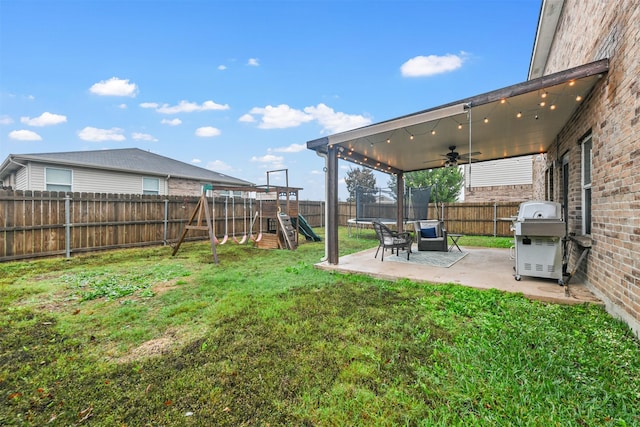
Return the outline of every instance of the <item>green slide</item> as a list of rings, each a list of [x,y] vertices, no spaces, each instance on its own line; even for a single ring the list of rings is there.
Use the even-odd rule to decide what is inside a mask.
[[[299,223],[299,227],[300,232],[304,235],[307,241],[311,241],[318,242],[322,240],[321,237],[316,234],[308,223],[303,216],[299,214],[298,217]],[[296,218],[291,218],[292,224],[295,228],[296,224]]]

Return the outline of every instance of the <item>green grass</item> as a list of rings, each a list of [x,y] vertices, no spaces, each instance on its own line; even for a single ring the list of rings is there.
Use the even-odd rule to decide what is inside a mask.
[[[342,275],[313,268],[324,252],[323,243],[303,243],[297,251],[261,250],[239,245],[218,246],[219,264],[214,264],[207,243],[188,243],[173,258],[169,247],[110,252],[71,259],[52,259],[0,264],[0,425],[188,426],[293,425],[337,426],[341,425],[580,426],[640,424],[640,345],[628,328],[595,305],[564,306],[532,302],[518,295],[406,281],[389,282],[358,275]],[[357,239],[340,230],[340,251],[344,254],[376,245],[373,234],[361,233]],[[486,245],[501,244],[482,237]]]

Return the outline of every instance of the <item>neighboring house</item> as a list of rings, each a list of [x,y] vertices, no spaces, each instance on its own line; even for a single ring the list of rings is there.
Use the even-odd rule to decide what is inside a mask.
[[[545,182],[537,185],[549,195],[548,199],[562,203],[570,235],[582,236],[587,243],[592,243],[591,251],[578,273],[605,303],[609,311],[623,318],[640,336],[640,1],[609,2],[598,0],[544,0],[542,6],[529,74],[529,80],[603,58],[609,58],[609,72],[595,87],[547,150]]]
[[[249,186],[253,183],[135,148],[124,149],[11,155],[0,165],[0,179],[3,187],[10,187],[15,190],[58,191],[97,193],[113,193],[197,196],[201,194],[205,185],[222,186]]]
[[[524,156],[505,159],[488,161],[471,164],[471,173],[468,164],[463,164],[465,181],[464,192],[464,202],[505,202],[529,200],[533,198],[541,198],[545,196],[534,194],[534,178],[539,172],[544,161],[544,154],[530,156]]]

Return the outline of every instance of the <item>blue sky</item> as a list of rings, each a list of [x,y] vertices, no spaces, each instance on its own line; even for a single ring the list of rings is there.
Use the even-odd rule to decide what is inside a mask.
[[[527,77],[541,0],[433,0],[411,1],[358,0],[252,1],[132,0],[128,1],[0,0],[0,162],[10,154],[109,149],[135,147],[260,184],[266,183],[266,170],[288,168],[290,186],[303,187],[302,200],[324,199],[323,160],[306,148],[306,142],[323,136],[397,117],[524,81]],[[377,185],[386,187],[387,175],[377,175]],[[352,165],[341,161],[340,179]],[[340,199],[346,199],[346,187],[340,184]]]

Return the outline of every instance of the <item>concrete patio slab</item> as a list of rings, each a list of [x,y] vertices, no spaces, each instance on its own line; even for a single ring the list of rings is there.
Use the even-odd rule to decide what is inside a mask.
[[[374,258],[376,248],[340,257],[338,265],[332,265],[326,262],[317,263],[316,267],[324,270],[363,274],[388,280],[397,280],[403,278],[418,281],[437,283],[452,283],[480,289],[493,289],[522,294],[528,298],[548,302],[568,304],[590,303],[603,304],[583,283],[573,278],[568,286],[560,286],[556,280],[524,276],[517,282],[514,277],[514,262],[510,257],[509,249],[462,247],[468,254],[449,268],[406,262],[406,254],[401,252],[400,257],[405,257],[405,262],[393,261],[396,256],[387,251],[384,261]]]

